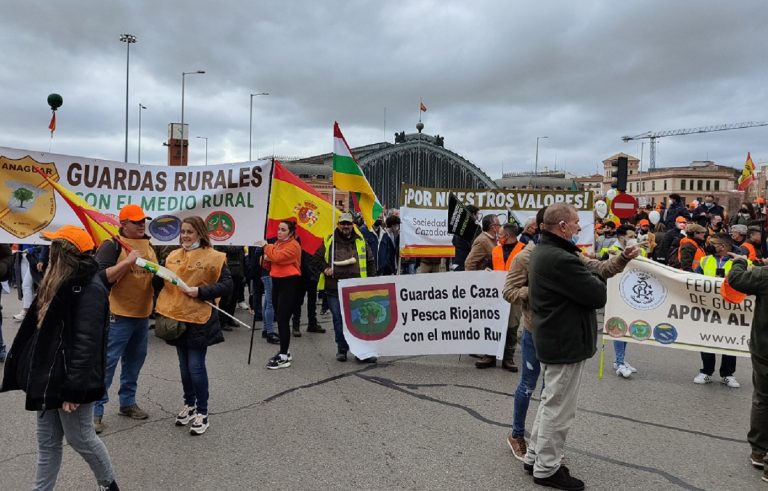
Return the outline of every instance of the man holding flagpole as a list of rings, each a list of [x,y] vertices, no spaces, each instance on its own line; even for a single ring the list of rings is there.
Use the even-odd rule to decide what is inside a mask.
[[[118,363],[121,359],[121,369],[119,395],[119,414],[134,419],[147,419],[149,415],[136,404],[137,381],[147,353],[148,337],[148,319],[153,307],[153,274],[135,264],[138,257],[157,263],[156,254],[145,232],[145,220],[151,220],[138,205],[130,204],[123,207],[119,213],[120,224],[119,237],[104,241],[97,251],[96,258],[110,288],[110,325],[108,337],[105,377],[105,393],[102,399],[94,404],[94,424],[97,434],[104,430],[103,422],[104,406],[108,401],[108,392]]]

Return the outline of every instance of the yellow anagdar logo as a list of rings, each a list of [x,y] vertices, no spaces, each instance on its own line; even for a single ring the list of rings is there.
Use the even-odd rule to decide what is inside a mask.
[[[34,160],[30,155],[19,159],[13,159],[0,155],[0,227],[16,237],[22,239],[38,232],[46,227],[54,218],[56,211],[56,204],[54,191],[50,185],[33,167],[41,168],[51,180],[58,181],[59,177],[54,163],[41,163]]]

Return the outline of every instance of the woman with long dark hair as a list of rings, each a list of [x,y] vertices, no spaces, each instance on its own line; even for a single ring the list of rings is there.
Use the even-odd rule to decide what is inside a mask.
[[[101,399],[105,389],[104,384],[106,337],[109,321],[108,291],[102,278],[98,273],[98,265],[92,254],[95,245],[87,231],[67,224],[55,232],[45,232],[41,235],[51,241],[49,265],[36,296],[23,320],[7,358],[1,391],[22,390],[26,393],[25,409],[38,412],[37,423],[38,453],[35,490],[52,490],[55,486],[62,459],[62,439],[66,436],[67,441],[89,465],[95,476],[100,489],[118,490],[107,448],[95,433],[93,422],[93,402]]]
[[[186,324],[186,329],[177,339],[166,341],[177,348],[183,390],[184,406],[176,418],[175,423],[179,427],[189,425],[189,432],[193,435],[201,435],[209,428],[208,410],[209,384],[206,365],[207,347],[224,341],[217,311],[205,302],[221,298],[232,290],[232,279],[226,264],[226,255],[212,248],[205,223],[199,216],[191,216],[182,221],[180,237],[181,248],[171,251],[164,265],[188,285],[188,291],[173,285],[164,285],[157,300],[156,311],[160,316]]]
[[[291,334],[290,320],[299,299],[301,272],[301,247],[295,238],[296,222],[289,220],[281,220],[277,232],[277,242],[273,244],[256,243],[264,248],[264,258],[271,263],[270,275],[272,279],[273,287],[272,298],[277,320],[280,342],[280,349],[278,354],[270,358],[265,367],[269,369],[276,369],[289,367],[293,356],[288,352]]]

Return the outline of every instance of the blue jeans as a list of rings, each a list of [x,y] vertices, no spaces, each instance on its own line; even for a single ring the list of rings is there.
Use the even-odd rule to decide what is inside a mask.
[[[350,349],[344,337],[342,316],[340,308],[340,303],[337,290],[336,292],[327,292],[326,290],[325,295],[329,309],[332,315],[332,320],[335,336],[335,343],[336,341],[338,351],[347,353],[346,352]]]
[[[525,423],[530,400],[536,388],[537,381],[539,377],[541,368],[536,356],[535,347],[533,341],[532,333],[524,328],[521,342],[522,354],[522,371],[519,384],[514,394],[513,415],[512,434],[513,438],[520,438],[524,437],[525,431]]]
[[[108,451],[103,443],[96,434],[94,429],[91,404],[81,404],[76,410],[70,413],[66,413],[61,409],[55,409],[37,412],[37,434],[38,452],[34,490],[54,490],[63,455],[62,441],[65,436],[68,444],[84,459],[91,469],[99,485],[108,486],[114,479],[114,473]]]
[[[273,325],[274,319],[274,310],[272,298],[272,279],[269,275],[260,277],[264,287],[264,294],[262,311],[263,325],[263,329],[268,333],[273,333],[274,329]]]
[[[118,392],[120,407],[127,407],[136,404],[136,394],[138,377],[147,355],[148,337],[148,318],[135,318],[113,315],[110,320],[110,325],[108,334],[107,357],[105,375],[105,392],[103,398],[94,404],[94,416],[101,417],[104,413],[104,406],[109,400],[108,394],[116,369],[118,361],[121,361],[120,387]]]
[[[618,366],[624,364],[625,354],[626,350],[627,342],[621,341],[613,341],[615,354],[615,361]]]
[[[196,407],[198,412],[202,414],[208,414],[209,385],[205,360],[207,348],[200,350],[177,346],[177,352],[183,389],[184,402],[187,406]]]

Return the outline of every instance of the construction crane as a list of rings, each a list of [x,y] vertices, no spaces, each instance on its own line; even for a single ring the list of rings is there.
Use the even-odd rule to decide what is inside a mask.
[[[633,140],[650,139],[650,169],[655,169],[656,145],[656,139],[663,137],[674,136],[722,131],[749,128],[753,127],[768,126],[768,122],[744,122],[740,123],[724,124],[703,127],[662,131],[656,132],[650,131],[634,136],[624,136],[621,138],[625,143]]]

